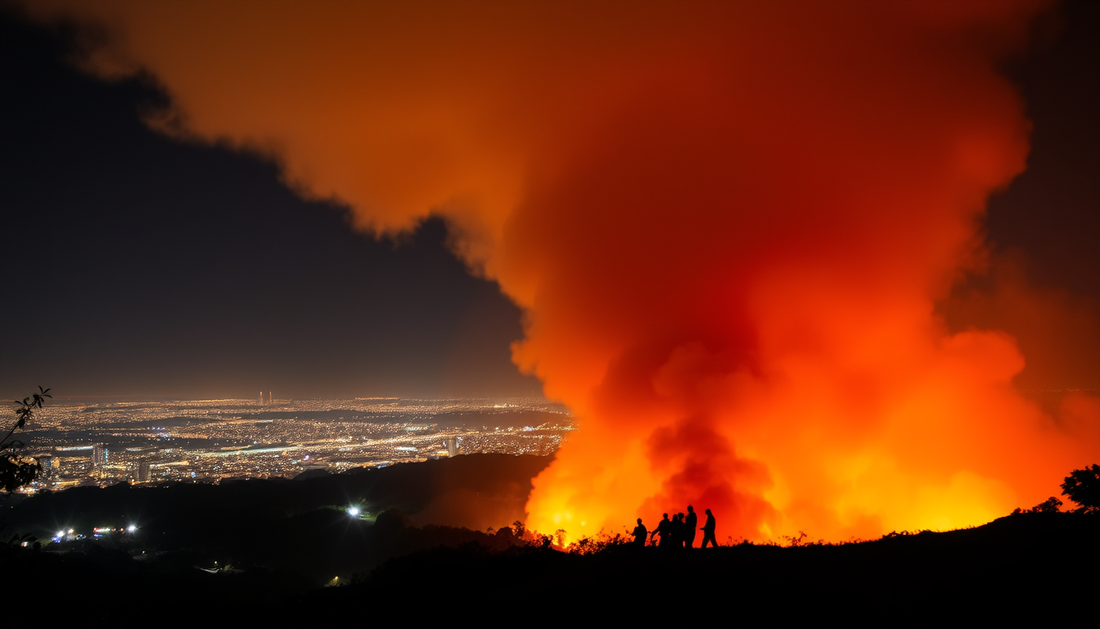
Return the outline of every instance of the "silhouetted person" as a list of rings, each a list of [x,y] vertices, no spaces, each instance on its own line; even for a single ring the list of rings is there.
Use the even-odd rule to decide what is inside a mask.
[[[667,549],[671,547],[671,537],[672,533],[671,528],[672,524],[667,513],[663,513],[663,518],[651,535],[659,536],[659,547]]]
[[[688,512],[685,518],[685,525],[684,529],[685,533],[684,538],[684,544],[686,548],[692,548],[696,534],[697,526],[697,515],[694,511],[693,506],[689,505],[687,508]]]
[[[686,537],[684,515],[682,512],[677,514],[673,517],[672,532],[672,543],[674,548],[682,549],[684,546],[684,540]]]
[[[710,509],[708,507],[705,511],[707,517],[704,525],[702,528],[704,535],[701,548],[706,548],[708,541],[716,548],[718,547],[715,536],[715,528],[716,526],[715,519]]]
[[[637,518],[637,526],[633,529],[634,543],[634,547],[645,547],[646,539],[648,533],[647,529],[642,522],[642,518]]]

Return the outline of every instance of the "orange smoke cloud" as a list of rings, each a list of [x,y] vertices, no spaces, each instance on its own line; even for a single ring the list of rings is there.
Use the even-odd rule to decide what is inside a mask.
[[[981,264],[980,223],[988,195],[1024,170],[1029,126],[1014,88],[995,72],[995,63],[1023,46],[1028,22],[1042,5],[992,1],[967,3],[600,2],[596,3],[76,3],[63,11],[103,22],[118,39],[89,60],[103,74],[146,68],[171,92],[179,118],[152,121],[168,131],[270,153],[302,194],[345,201],[360,227],[386,234],[410,228],[429,214],[445,216],[453,228],[455,250],[477,271],[495,280],[526,312],[526,337],[514,347],[514,360],[575,411],[580,428],[536,481],[528,505],[530,528],[584,535],[693,504],[716,512],[720,535],[758,539],[805,530],[815,537],[873,536],[892,529],[947,528],[981,523],[1049,496],[1069,469],[1100,457],[1097,405],[1088,398],[1068,400],[1072,420],[1057,421],[1013,391],[1012,380],[1025,364],[1013,337],[991,329],[950,334],[933,309],[961,272]],[[63,9],[38,1],[31,10],[48,17]]]

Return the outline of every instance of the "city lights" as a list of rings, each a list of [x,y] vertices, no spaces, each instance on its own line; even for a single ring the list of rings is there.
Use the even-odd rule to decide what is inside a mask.
[[[43,471],[25,493],[83,485],[109,486],[122,482],[138,484],[178,481],[217,483],[225,479],[291,477],[310,471],[338,473],[357,467],[384,467],[392,464],[476,453],[553,455],[573,426],[566,409],[539,398],[498,400],[402,400],[398,399],[279,401],[262,405],[250,400],[84,404],[56,404],[46,408],[28,433],[29,453],[40,462]]]

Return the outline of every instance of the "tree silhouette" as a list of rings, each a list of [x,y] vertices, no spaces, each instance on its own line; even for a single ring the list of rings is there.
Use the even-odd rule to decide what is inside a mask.
[[[41,409],[46,398],[52,398],[48,389],[43,389],[40,385],[39,392],[14,403],[18,405],[15,409],[16,421],[5,437],[0,442],[0,488],[9,493],[33,481],[40,470],[40,464],[35,460],[19,456],[19,450],[26,446],[23,442],[12,437],[16,431],[24,429],[26,424],[30,420],[37,409]]]
[[[1063,492],[1071,501],[1079,505],[1079,511],[1088,513],[1095,512],[1100,512],[1100,465],[1094,464],[1084,469],[1073,470],[1061,485]]]

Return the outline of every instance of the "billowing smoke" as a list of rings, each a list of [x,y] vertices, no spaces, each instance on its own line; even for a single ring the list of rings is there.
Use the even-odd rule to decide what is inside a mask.
[[[990,328],[950,333],[934,310],[961,275],[986,263],[980,227],[987,197],[1025,169],[1029,129],[1020,97],[995,67],[1026,44],[1027,23],[1043,7],[1021,2],[630,2],[154,3],[138,1],[66,5],[64,12],[102,22],[113,39],[87,61],[104,75],[145,68],[166,86],[177,109],[151,121],[172,133],[273,154],[301,194],[346,201],[360,227],[382,234],[407,230],[432,213],[449,219],[456,252],[526,310],[526,338],[514,347],[515,363],[541,378],[547,394],[571,406],[581,427],[534,483],[528,506],[530,528],[585,535],[693,504],[716,513],[721,537],[765,538],[804,530],[816,537],[872,536],[892,529],[945,528],[980,523],[1050,496],[1069,469],[1100,457],[1100,409],[1093,398],[1072,398],[1058,421],[1011,388],[1025,361],[1011,335]],[[48,17],[63,9],[38,1],[31,10]]]

